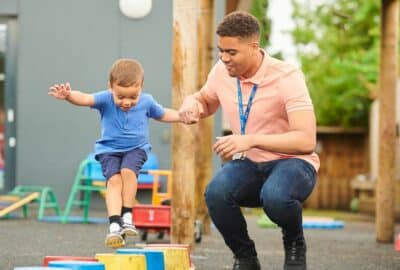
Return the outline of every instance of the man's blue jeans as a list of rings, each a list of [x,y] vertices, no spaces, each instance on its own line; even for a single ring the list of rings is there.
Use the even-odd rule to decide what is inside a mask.
[[[230,161],[222,167],[208,185],[205,194],[205,199],[213,222],[234,254],[236,258],[243,258],[257,256],[254,242],[249,238],[246,221],[239,207],[262,207],[269,218],[281,227],[284,241],[294,241],[303,237],[302,218],[302,202],[312,193],[316,180],[316,171],[310,163],[298,158],[291,158],[259,163],[255,163],[247,159]]]

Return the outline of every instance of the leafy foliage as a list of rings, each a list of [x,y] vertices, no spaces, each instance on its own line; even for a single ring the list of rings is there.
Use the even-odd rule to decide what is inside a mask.
[[[250,12],[250,13],[258,19],[260,23],[261,28],[260,31],[260,37],[261,35],[260,42],[260,47],[264,48],[265,47],[270,44],[269,43],[269,39],[271,31],[271,21],[266,15],[266,11],[268,7],[268,0],[253,0],[251,5]]]
[[[320,5],[313,7],[302,4],[297,0],[292,0],[293,6],[293,16],[295,24],[292,34],[307,81],[314,104],[319,125],[337,125],[345,127],[356,126],[368,126],[370,98],[370,90],[376,86],[378,75],[378,67],[380,32],[380,1],[370,0],[332,0]]]

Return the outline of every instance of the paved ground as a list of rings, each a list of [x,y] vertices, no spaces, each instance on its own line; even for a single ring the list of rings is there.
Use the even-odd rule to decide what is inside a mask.
[[[106,224],[66,224],[38,222],[34,218],[24,219],[15,219],[0,220],[0,270],[11,270],[17,266],[40,266],[45,255],[60,255],[93,256],[97,253],[113,252],[103,245],[104,236],[107,228]],[[393,244],[377,244],[375,240],[375,224],[370,221],[364,222],[346,222],[344,229],[334,230],[320,230],[310,229],[305,231],[308,245],[308,258],[309,270],[390,270],[400,269],[400,252],[394,251]],[[248,215],[249,232],[255,240],[263,270],[282,270],[283,253],[279,230],[261,228],[256,225],[257,216]],[[213,228],[211,236],[203,236],[202,242],[196,245],[192,258],[198,270],[217,270],[232,269],[232,255],[223,242],[217,231]],[[106,214],[102,211],[92,211],[91,215],[101,216]],[[127,247],[135,247],[137,239],[131,239]],[[157,241],[155,234],[150,234],[148,241]],[[400,233],[400,224],[396,228],[396,232]],[[163,241],[169,241],[167,236]]]

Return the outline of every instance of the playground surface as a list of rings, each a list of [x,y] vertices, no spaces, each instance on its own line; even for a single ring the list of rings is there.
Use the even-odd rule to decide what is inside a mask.
[[[0,220],[0,270],[10,270],[18,266],[41,266],[44,256],[52,255],[75,256],[88,256],[92,257],[97,253],[114,252],[104,246],[104,239],[107,228],[107,224],[63,224],[37,221],[34,217],[22,218],[13,218]],[[393,244],[378,244],[375,240],[375,225],[372,218],[365,221],[346,221],[343,229],[306,229],[305,232],[308,246],[308,270],[369,270],[393,270],[400,269],[400,252],[395,252]],[[281,270],[284,256],[279,229],[260,228],[257,224],[258,215],[247,214],[249,232],[256,244],[261,264],[263,270]],[[232,269],[233,260],[231,252],[225,245],[217,230],[212,226],[211,235],[203,235],[201,244],[196,244],[191,256],[197,270],[227,270]],[[128,239],[127,248],[134,248],[141,243],[139,237]],[[149,234],[147,242],[168,242],[168,236],[161,240],[157,239],[157,234]],[[104,217],[106,213],[102,210],[91,211],[92,216]],[[396,225],[396,233],[400,233],[400,224]]]

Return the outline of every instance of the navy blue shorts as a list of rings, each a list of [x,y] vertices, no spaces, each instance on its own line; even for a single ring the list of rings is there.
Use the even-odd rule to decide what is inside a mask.
[[[111,178],[114,174],[119,174],[122,168],[126,168],[131,170],[135,172],[136,176],[138,176],[141,169],[143,165],[147,159],[147,155],[145,151],[141,149],[135,149],[125,152],[106,153],[100,154],[95,157],[100,163],[102,168],[102,172],[104,176],[107,180]]]

